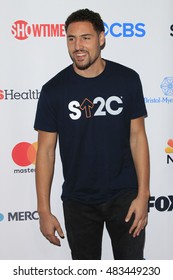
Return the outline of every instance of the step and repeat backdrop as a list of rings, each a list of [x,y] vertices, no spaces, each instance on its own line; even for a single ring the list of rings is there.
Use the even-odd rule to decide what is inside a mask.
[[[48,0],[27,0],[1,1],[0,16],[0,124],[1,131],[0,144],[0,259],[41,259],[58,259],[67,260],[71,258],[66,238],[62,242],[62,246],[58,248],[50,244],[40,233],[36,203],[35,180],[35,162],[37,147],[37,134],[33,128],[36,108],[42,85],[62,69],[71,63],[66,46],[64,23],[68,15],[79,8],[88,8],[100,13],[105,24],[106,46],[102,53],[103,57],[125,65],[134,69],[139,73],[142,81],[145,101],[149,115],[146,121],[146,127],[150,149],[151,165],[151,195],[149,205],[149,219],[145,249],[145,258],[149,260],[156,259],[173,259],[172,237],[173,233],[173,110],[173,0],[164,0],[140,1],[136,0],[94,1]],[[64,229],[64,222],[60,197],[63,179],[59,152],[57,149],[57,158],[55,174],[52,189],[52,211],[59,219]],[[109,237],[105,230],[103,240],[103,259],[113,259]]]

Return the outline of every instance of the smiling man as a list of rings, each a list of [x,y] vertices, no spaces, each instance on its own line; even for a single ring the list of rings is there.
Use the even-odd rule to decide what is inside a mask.
[[[39,99],[34,127],[38,132],[38,148],[36,166],[36,184],[41,233],[52,243],[60,247],[60,240],[57,234],[64,239],[64,233],[57,218],[51,213],[50,196],[54,170],[56,146],[58,137],[63,168],[64,182],[62,188],[62,199],[67,236],[73,259],[85,260],[101,259],[103,226],[106,226],[111,240],[114,259],[143,259],[143,253],[147,220],[149,192],[149,153],[143,118],[147,115],[139,75],[133,70],[124,66],[101,57],[101,51],[105,44],[104,25],[99,14],[87,9],[82,9],[71,14],[67,19],[65,24],[68,50],[73,63],[59,73],[44,85]]]
[[[98,33],[93,29],[93,27],[92,23],[88,22],[75,22],[70,24],[67,30],[67,43],[70,56],[74,63],[74,68],[75,72],[79,74],[79,75],[93,77],[100,74],[103,70],[105,65],[105,63],[101,58],[100,53],[101,47],[104,43],[105,39],[104,34],[104,32]],[[94,72],[97,71],[96,73]]]

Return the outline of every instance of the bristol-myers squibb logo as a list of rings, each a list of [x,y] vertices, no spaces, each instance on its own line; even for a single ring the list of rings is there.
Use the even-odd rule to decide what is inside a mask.
[[[110,24],[104,22],[105,32],[105,36],[107,36],[109,34],[114,37],[116,38],[121,37],[136,37],[140,38],[145,36],[146,34],[145,28],[145,24],[140,22],[138,23],[133,23],[129,22],[121,23],[116,21]]]
[[[164,94],[164,95],[169,96],[173,96],[173,77],[165,77],[161,84],[161,86],[160,86]]]
[[[144,97],[145,103],[154,104],[173,104],[173,77],[165,77],[162,81],[160,85],[160,88],[164,96],[152,97]]]

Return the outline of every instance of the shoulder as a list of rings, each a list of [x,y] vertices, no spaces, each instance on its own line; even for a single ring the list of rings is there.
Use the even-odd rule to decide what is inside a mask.
[[[119,63],[113,61],[107,60],[106,61],[106,62],[110,70],[121,76],[121,75],[125,77],[137,77],[135,78],[139,77],[139,74],[133,69],[129,67]]]
[[[64,83],[66,79],[66,78],[70,72],[72,67],[72,65],[69,65],[69,66],[65,68],[59,72],[53,77],[43,85],[43,89],[46,90],[52,90],[56,88],[57,90],[57,87],[61,87]]]

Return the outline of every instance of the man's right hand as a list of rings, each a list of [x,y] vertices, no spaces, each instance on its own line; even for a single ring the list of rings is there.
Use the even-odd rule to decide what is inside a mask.
[[[59,222],[55,216],[50,213],[42,214],[44,213],[40,214],[40,230],[46,239],[48,239],[50,242],[51,243],[58,246],[61,246],[60,239],[57,237],[56,232],[62,238],[64,238],[64,234],[61,227]]]

